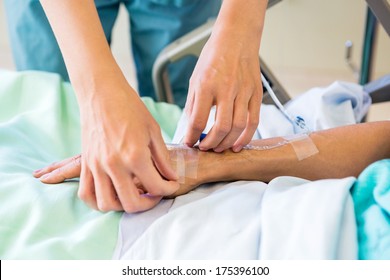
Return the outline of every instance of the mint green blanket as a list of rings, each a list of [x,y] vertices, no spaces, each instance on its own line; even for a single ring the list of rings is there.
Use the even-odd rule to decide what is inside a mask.
[[[390,159],[386,159],[375,163],[366,168],[358,178],[352,189],[352,194],[354,202],[358,229],[359,255],[359,259],[383,259],[390,260]]]
[[[89,209],[77,197],[77,182],[55,185],[45,185],[31,175],[33,171],[55,161],[80,153],[80,130],[78,106],[70,84],[61,81],[58,75],[38,72],[17,73],[0,70],[0,215],[0,259],[110,259],[116,244],[119,221],[122,213],[102,213]],[[170,141],[181,113],[180,109],[173,105],[156,103],[149,99],[142,99],[161,126],[166,141]]]

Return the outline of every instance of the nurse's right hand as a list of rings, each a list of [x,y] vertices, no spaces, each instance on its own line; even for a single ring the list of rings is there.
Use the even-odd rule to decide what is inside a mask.
[[[164,143],[159,126],[153,118],[137,94],[125,80],[123,76],[117,77],[104,77],[96,84],[86,87],[85,90],[95,90],[94,94],[78,94],[81,117],[82,139],[82,167],[78,195],[89,206],[102,211],[124,211],[131,213],[147,210],[155,206],[162,197],[174,193],[179,187],[177,175],[170,165],[168,151]],[[146,194],[140,194],[133,181],[134,177],[138,178],[146,190]]]

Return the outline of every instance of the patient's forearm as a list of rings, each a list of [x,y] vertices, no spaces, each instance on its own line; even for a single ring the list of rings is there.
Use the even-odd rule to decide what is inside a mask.
[[[267,182],[278,176],[294,176],[313,180],[327,178],[340,178],[348,176],[358,176],[361,171],[372,162],[390,157],[390,121],[354,125],[316,132],[309,135],[320,152],[300,161],[299,161],[291,144],[268,150],[243,150],[240,154],[227,151],[221,154],[211,153],[201,156],[199,166],[203,166],[205,174],[201,181],[259,180]],[[215,167],[211,169],[210,162]]]
[[[319,152],[302,160],[298,160],[296,153],[291,144],[286,144],[279,147],[267,150],[243,150],[239,153],[235,153],[229,150],[222,153],[204,152],[196,149],[192,150],[198,160],[194,166],[193,157],[189,160],[184,158],[180,170],[192,170],[196,167],[196,177],[184,174],[185,180],[178,191],[170,197],[174,197],[186,193],[204,183],[223,181],[248,180],[257,180],[267,182],[278,176],[294,176],[312,180],[328,178],[341,178],[349,176],[358,176],[363,169],[371,163],[384,158],[390,158],[390,121],[378,122],[347,126],[312,133],[310,137],[316,146]],[[70,178],[79,177],[81,169],[80,155],[51,165],[35,172],[34,176],[46,183],[58,183]],[[251,143],[262,146],[271,142],[281,142],[282,138],[274,138],[263,140],[257,140]],[[178,151],[172,150],[170,155],[174,155]]]

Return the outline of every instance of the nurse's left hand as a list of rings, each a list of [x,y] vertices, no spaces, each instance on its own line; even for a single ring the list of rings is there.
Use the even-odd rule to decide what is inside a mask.
[[[201,142],[199,147],[202,151],[212,149],[216,152],[221,152],[230,148],[237,152],[250,142],[258,125],[261,102],[263,93],[258,54],[258,48],[252,48],[241,41],[228,38],[211,37],[203,49],[191,78],[185,111],[189,119],[189,127],[184,142],[191,147],[196,143],[206,126],[211,107],[216,105],[216,116],[215,123],[205,139]]]

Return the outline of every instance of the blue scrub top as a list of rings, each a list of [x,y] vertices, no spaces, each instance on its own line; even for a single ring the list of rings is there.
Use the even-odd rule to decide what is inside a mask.
[[[217,16],[222,0],[130,0],[126,1],[114,0],[95,0],[96,7],[108,42],[111,43],[112,30],[117,17],[120,5],[124,5],[130,14],[130,27],[132,50],[137,72],[140,95],[156,98],[152,81],[152,70],[154,62],[160,51],[171,42],[189,32],[204,23],[210,18]],[[66,80],[70,80],[59,48],[54,35],[39,0],[5,0],[5,5],[7,16],[10,38],[15,63],[18,70],[39,70],[58,73]],[[187,95],[189,80],[196,62],[196,57],[189,57],[169,66],[169,75],[176,104],[183,108]]]

